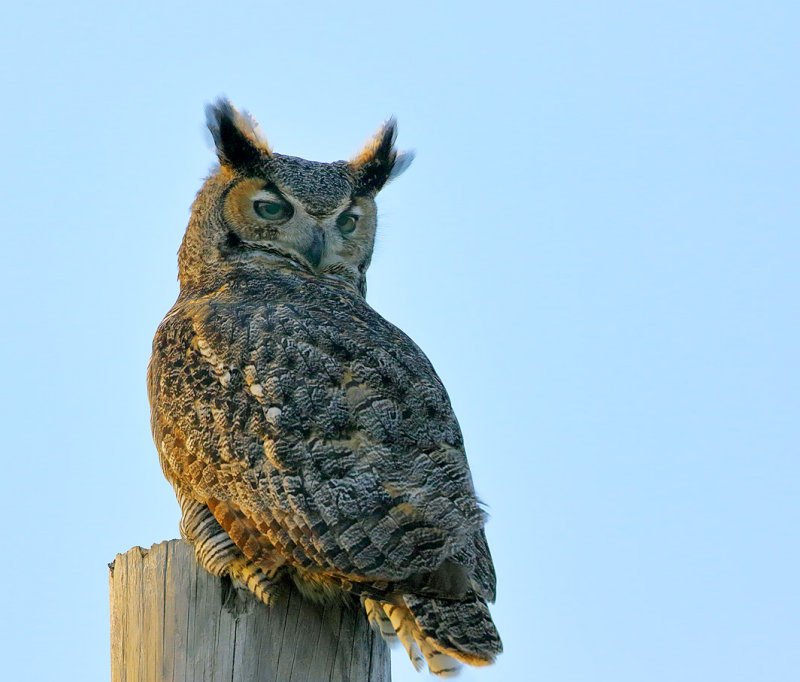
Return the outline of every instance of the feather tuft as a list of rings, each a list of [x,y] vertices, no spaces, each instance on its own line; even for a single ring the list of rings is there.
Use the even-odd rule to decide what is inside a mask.
[[[235,168],[245,168],[262,161],[264,157],[272,157],[272,152],[258,123],[249,113],[238,111],[226,98],[219,98],[213,103],[206,106],[206,121],[215,143],[220,163]]]
[[[349,163],[356,177],[356,193],[375,195],[389,181],[397,177],[407,169],[414,157],[414,153],[410,151],[398,152],[394,146],[397,134],[397,123],[395,117],[390,117],[368,141],[360,151],[353,157]]]

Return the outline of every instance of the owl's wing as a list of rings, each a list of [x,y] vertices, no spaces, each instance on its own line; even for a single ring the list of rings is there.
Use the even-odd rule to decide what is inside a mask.
[[[426,357],[414,343],[359,299],[321,288],[308,302],[274,292],[257,302],[201,301],[179,305],[163,322],[156,337],[149,375],[154,434],[166,476],[180,489],[207,505],[248,558],[267,562],[277,553],[288,564],[353,580],[396,581],[444,592],[471,589],[490,599],[494,596],[494,572],[482,528],[485,519],[475,497],[459,428],[445,390]]]

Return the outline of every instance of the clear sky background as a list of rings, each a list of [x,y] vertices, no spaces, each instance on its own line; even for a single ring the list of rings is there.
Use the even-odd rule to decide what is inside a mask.
[[[477,490],[492,512],[487,532],[498,570],[499,597],[493,611],[507,650],[492,669],[465,672],[464,681],[629,682],[787,681],[800,678],[799,259],[800,8],[796,2],[742,1],[455,3],[193,2],[7,3],[0,26],[3,286],[2,497],[5,522],[0,629],[4,680],[103,680],[109,677],[107,564],[119,552],[177,536],[178,506],[162,475],[151,439],[144,377],[154,330],[177,295],[176,254],[195,193],[215,159],[204,130],[202,105],[222,93],[255,114],[276,151],[326,161],[350,157],[389,113],[399,117],[399,146],[419,153],[408,173],[381,192],[379,238],[369,278],[369,303],[423,347],[446,384],[462,426]],[[395,682],[420,680],[399,650],[393,664]]]

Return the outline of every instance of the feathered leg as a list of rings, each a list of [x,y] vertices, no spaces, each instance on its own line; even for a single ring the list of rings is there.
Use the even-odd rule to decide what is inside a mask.
[[[251,592],[260,600],[266,604],[270,604],[278,588],[276,577],[280,567],[268,571],[248,559],[235,544],[226,531],[222,528],[206,505],[191,498],[177,489],[177,496],[182,512],[180,527],[181,535],[193,544],[198,562],[207,571],[218,576],[229,575],[235,587]]]

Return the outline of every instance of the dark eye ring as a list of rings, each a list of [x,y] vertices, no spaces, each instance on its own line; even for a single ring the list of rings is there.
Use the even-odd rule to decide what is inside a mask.
[[[256,200],[253,204],[254,210],[259,217],[269,221],[274,221],[288,219],[293,215],[293,208],[288,202],[277,200]]]
[[[345,213],[337,217],[336,224],[342,235],[351,234],[355,229],[359,216],[351,213]]]

